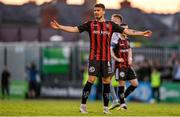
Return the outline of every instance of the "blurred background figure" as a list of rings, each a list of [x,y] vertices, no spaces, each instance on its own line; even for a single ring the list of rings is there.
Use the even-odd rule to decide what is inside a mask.
[[[152,103],[156,101],[156,102],[160,102],[160,93],[161,79],[161,74],[156,67],[153,67],[152,69],[151,78],[150,76],[151,80],[150,78],[152,90],[152,100],[151,101]]]
[[[173,78],[173,80],[177,82],[180,82],[180,60],[176,60],[173,68],[173,74],[172,72]]]
[[[10,95],[10,80],[11,74],[7,67],[5,66],[2,72],[1,73],[1,88],[2,98],[3,100],[6,96],[9,97]]]
[[[40,94],[40,84],[41,80],[40,79],[39,72],[36,67],[36,64],[33,62],[31,63],[29,69],[27,66],[27,72],[28,76],[27,76],[29,84],[28,93],[28,98],[37,98]]]

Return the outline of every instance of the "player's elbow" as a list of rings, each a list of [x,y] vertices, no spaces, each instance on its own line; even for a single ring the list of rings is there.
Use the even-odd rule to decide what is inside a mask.
[[[72,33],[73,32],[79,32],[79,29],[77,27],[73,27]]]

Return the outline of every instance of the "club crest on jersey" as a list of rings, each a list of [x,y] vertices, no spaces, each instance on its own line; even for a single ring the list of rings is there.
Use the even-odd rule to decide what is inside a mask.
[[[95,67],[91,66],[89,68],[89,72],[95,72]]]
[[[118,74],[122,77],[125,77],[125,72],[122,71]]]

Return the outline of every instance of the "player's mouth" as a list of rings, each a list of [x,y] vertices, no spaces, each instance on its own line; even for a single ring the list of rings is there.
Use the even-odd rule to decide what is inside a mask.
[[[100,16],[98,14],[94,14],[95,18],[96,17]]]
[[[95,19],[100,20],[102,17],[97,14],[96,16],[95,14]]]

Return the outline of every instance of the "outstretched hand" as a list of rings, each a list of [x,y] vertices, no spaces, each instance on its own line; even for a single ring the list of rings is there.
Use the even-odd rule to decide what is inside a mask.
[[[50,23],[50,26],[55,29],[60,29],[60,25],[56,20],[52,20]]]
[[[144,31],[144,36],[147,37],[151,37],[152,35],[152,31],[148,30]]]

